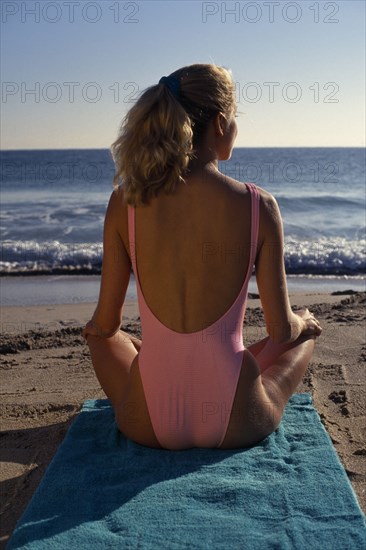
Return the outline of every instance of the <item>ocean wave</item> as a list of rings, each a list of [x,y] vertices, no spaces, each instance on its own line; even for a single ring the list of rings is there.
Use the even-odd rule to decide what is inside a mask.
[[[286,274],[344,275],[361,274],[365,272],[366,262],[365,263],[366,243],[365,239],[351,241],[344,238],[336,237],[330,239],[322,237],[317,240],[305,241],[286,239],[284,247]]]
[[[3,242],[0,266],[0,275],[55,274],[69,273],[92,274],[101,274],[103,247],[102,243],[61,243],[57,241],[38,242],[33,240],[27,241],[14,241],[8,240]],[[366,243],[365,239],[351,241],[344,238],[321,238],[316,241],[302,240],[287,238],[285,242],[284,251],[286,274],[341,275],[357,275],[365,272]]]
[[[48,273],[52,274],[81,272],[84,273],[101,273],[103,247],[101,243],[61,243],[57,241],[52,241],[39,243],[33,240],[29,241],[11,241],[9,240],[2,243],[2,251],[0,265],[0,272],[2,275],[7,274],[34,274],[32,275]]]

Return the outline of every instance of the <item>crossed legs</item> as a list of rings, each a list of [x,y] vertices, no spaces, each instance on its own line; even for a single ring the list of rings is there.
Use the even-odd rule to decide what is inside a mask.
[[[277,429],[281,421],[286,404],[301,380],[306,370],[314,349],[314,337],[300,336],[296,341],[289,344],[275,344],[268,337],[250,346],[244,351],[243,360],[230,417],[224,440],[220,447],[224,449],[241,448],[253,445]]]
[[[267,403],[271,403],[275,412],[272,416],[273,420],[268,433],[276,429],[280,421],[287,402],[300,382],[307,368],[315,346],[315,337],[305,336],[300,336],[296,341],[289,344],[275,344],[268,337],[248,347],[247,365],[241,376],[243,384],[238,384],[236,399],[240,410],[243,404],[240,394],[247,395],[250,385],[257,388],[261,386],[264,391],[261,395]],[[121,330],[111,338],[102,338],[89,334],[87,340],[95,373],[106,395],[110,399],[115,412],[121,411],[121,407],[130,377],[131,367],[140,349],[142,341]],[[157,446],[147,410],[142,412],[146,420],[141,428],[141,443],[150,446]],[[229,439],[236,440],[242,430],[242,421],[236,423],[233,417],[232,428],[231,433],[225,442],[233,449]],[[261,393],[253,391],[253,396]],[[141,406],[147,407],[144,401]]]
[[[248,347],[249,351],[254,355],[261,373],[262,383],[270,397],[273,397],[279,405],[283,408],[301,381],[305,373],[314,350],[316,337],[302,335],[290,344],[276,344],[268,337]]]

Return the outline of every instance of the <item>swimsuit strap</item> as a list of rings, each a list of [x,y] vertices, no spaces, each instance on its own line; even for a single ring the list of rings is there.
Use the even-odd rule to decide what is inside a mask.
[[[250,245],[251,249],[249,266],[249,270],[252,269],[255,263],[257,246],[258,242],[259,224],[259,215],[260,195],[257,186],[253,183],[246,183],[246,185],[249,190],[251,194],[251,226]]]

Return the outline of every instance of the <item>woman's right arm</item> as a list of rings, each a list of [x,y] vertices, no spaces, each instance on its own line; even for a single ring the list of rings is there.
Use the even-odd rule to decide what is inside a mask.
[[[294,341],[303,333],[320,335],[321,329],[318,322],[308,310],[302,310],[300,316],[293,312],[289,301],[284,261],[284,236],[282,219],[276,199],[269,193],[261,188],[258,189],[261,195],[260,208],[260,218],[262,243],[257,255],[255,265],[256,279],[263,309],[267,332],[272,341],[276,343],[289,343]]]

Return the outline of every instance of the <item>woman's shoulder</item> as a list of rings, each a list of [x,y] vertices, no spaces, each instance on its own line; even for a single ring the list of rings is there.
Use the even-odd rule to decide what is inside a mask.
[[[128,205],[125,200],[123,187],[119,186],[118,187],[114,187],[111,193],[107,210],[109,215],[118,229],[123,241],[126,242],[128,241]]]
[[[259,191],[260,201],[260,218],[262,227],[265,232],[269,234],[275,230],[277,230],[278,226],[282,225],[282,219],[278,203],[275,197],[268,191],[259,186],[256,185],[257,190]]]
[[[120,204],[121,205],[125,204],[124,195],[124,191],[123,186],[119,185],[118,186],[114,186],[112,191],[111,194],[111,200],[113,200],[116,204]]]
[[[274,196],[267,190],[261,187],[256,184],[254,184],[259,194],[261,200],[260,201],[262,206],[266,212],[271,212],[277,206],[278,206],[277,202]]]
[[[255,183],[251,182],[245,182],[255,186],[259,194],[260,199],[261,209],[271,212],[277,206],[277,202],[274,196],[268,191]],[[246,194],[251,191],[249,191],[244,183],[228,176],[224,174],[220,174],[220,178],[224,178],[225,182],[230,189],[240,194]]]
[[[109,203],[111,209],[115,215],[119,218],[127,216],[128,209],[128,205],[125,199],[123,186],[115,186],[112,191],[110,196]]]
[[[258,192],[260,200],[259,201],[259,215],[261,222],[261,228],[265,233],[270,232],[273,227],[279,225],[281,218],[281,216],[278,204],[276,198],[267,190],[253,182],[247,182],[255,186]],[[226,178],[226,182],[232,190],[242,195],[250,193],[250,191],[244,183],[232,178]]]

